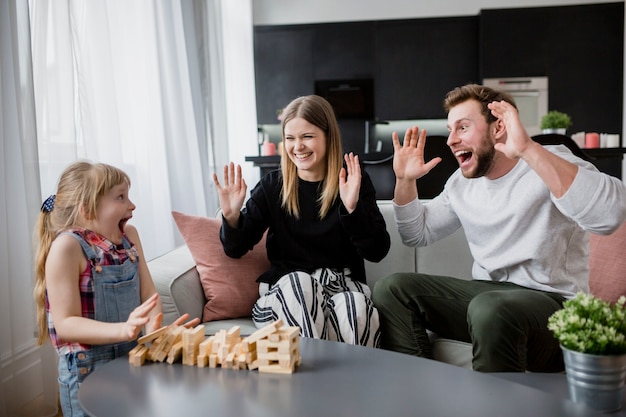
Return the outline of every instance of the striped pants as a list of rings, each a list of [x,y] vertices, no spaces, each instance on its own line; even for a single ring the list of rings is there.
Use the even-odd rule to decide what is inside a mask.
[[[378,313],[370,298],[371,292],[367,285],[351,279],[349,273],[325,268],[316,270],[311,274],[299,271],[292,272],[282,277],[266,291],[261,289],[262,294],[253,307],[252,316],[256,327],[260,328],[280,318],[287,326],[299,326],[301,336],[342,342],[372,347],[379,347],[380,343],[379,318]]]

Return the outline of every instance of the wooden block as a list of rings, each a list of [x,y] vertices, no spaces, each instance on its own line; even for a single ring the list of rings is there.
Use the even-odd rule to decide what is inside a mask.
[[[257,343],[257,352],[258,354],[275,351],[281,353],[289,353],[299,346],[298,339],[294,340],[285,340],[278,342],[272,342],[268,340],[259,340]]]
[[[205,325],[201,324],[200,324],[196,326],[196,327],[192,329],[192,333],[195,341],[200,341],[204,339],[204,333]]]
[[[177,361],[182,357],[182,340],[174,344],[168,353],[167,363],[172,364]]]
[[[162,333],[161,335],[151,342],[151,344],[147,354],[147,358],[152,361],[156,361],[157,356],[159,351],[160,351],[163,346],[164,340],[164,336]]]
[[[199,345],[204,338],[204,330],[205,326],[201,324],[192,329],[187,329],[183,331],[183,364],[192,366],[196,364],[197,357]]]
[[[221,330],[216,333],[216,343],[220,346],[225,344],[226,342],[226,332],[225,330]]]
[[[218,348],[217,356],[219,362],[223,364],[223,363],[226,359],[230,351],[231,346],[227,345],[223,345]]]
[[[271,361],[290,360],[294,356],[289,353],[267,352],[268,353],[259,354],[257,358]]]
[[[159,350],[157,354],[155,356],[155,361],[162,362],[160,363],[164,362],[168,355],[169,351],[169,348],[166,352],[166,350]]]
[[[230,344],[234,344],[237,343],[240,337],[240,326],[233,326],[226,334],[226,343]]]
[[[278,329],[278,333],[282,341],[283,340],[294,339],[299,337],[300,329],[299,327],[295,326],[290,326],[288,327],[282,327]]]
[[[258,369],[259,369],[259,372],[270,373],[290,374],[294,372],[294,368],[286,368],[282,367],[279,365],[260,365]]]
[[[164,326],[148,334],[141,337],[137,340],[138,344],[145,344],[154,340],[162,334],[167,330],[168,326]]]
[[[145,348],[145,345],[137,344],[134,348],[130,350],[128,354],[129,356],[130,357],[141,351],[141,350]]]
[[[135,348],[129,352],[129,361],[132,365],[137,366],[142,366],[144,363],[147,356],[148,348],[144,345],[138,345],[139,349],[135,350]]]
[[[212,353],[213,344],[215,339],[214,335],[207,338],[199,344],[199,353],[197,354],[201,355],[203,354],[207,356],[211,353]]]
[[[166,333],[166,339],[165,337],[166,342],[170,348],[176,343],[181,340],[182,340],[182,334],[185,328],[182,326],[177,326],[173,325],[172,329]]]
[[[197,358],[197,366],[201,368],[202,368],[208,365],[208,356],[205,354],[199,354]]]
[[[279,333],[271,333],[267,338],[268,341],[273,342],[279,342],[281,339],[281,337]]]
[[[246,337],[248,343],[255,342],[268,336],[273,333],[282,326],[282,321],[283,320],[279,319],[272,323],[271,323],[264,327],[256,331],[250,335]]]
[[[256,350],[256,342],[251,342],[245,338],[241,341],[241,348],[243,352],[251,352]]]
[[[223,366],[228,368],[235,369],[235,353],[236,352],[232,351],[227,355],[225,362],[224,364],[223,362]]]
[[[209,355],[209,367],[212,368],[216,368],[218,364],[217,355],[218,354],[213,353]]]
[[[240,369],[246,369],[248,362],[247,357],[248,353],[240,353],[237,357],[237,362],[239,366]]]

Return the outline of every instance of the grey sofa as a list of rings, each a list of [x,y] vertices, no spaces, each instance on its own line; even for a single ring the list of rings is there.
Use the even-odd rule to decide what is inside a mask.
[[[445,275],[468,279],[471,273],[472,259],[462,229],[429,247],[417,248],[407,247],[402,243],[395,226],[392,201],[379,200],[378,204],[387,224],[387,228],[391,236],[391,249],[385,259],[378,263],[365,262],[368,285],[372,288],[377,280],[394,272],[418,272]],[[163,306],[164,323],[169,324],[184,313],[188,313],[192,317],[201,317],[206,300],[192,256],[186,246],[182,246],[148,262],[149,267]],[[471,369],[471,345],[431,335],[435,359]],[[255,330],[251,318],[239,318],[205,323],[205,332],[211,335],[221,329],[227,329],[235,325],[240,325],[242,334],[249,334]]]

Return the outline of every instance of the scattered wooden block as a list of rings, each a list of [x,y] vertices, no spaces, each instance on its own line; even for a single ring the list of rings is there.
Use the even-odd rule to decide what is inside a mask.
[[[137,342],[138,342],[139,345],[143,345],[154,340],[160,336],[162,334],[167,331],[168,327],[166,326],[165,326],[139,338]]]
[[[220,330],[215,335],[205,338],[203,324],[191,329],[175,325],[166,326],[138,339],[138,345],[129,352],[129,362],[135,366],[142,366],[145,361],[162,362],[166,360],[170,364],[182,359],[183,365],[194,365],[213,368],[219,366],[235,370],[246,369],[252,370],[257,369],[261,372],[276,373],[292,373],[301,362],[299,351],[299,327],[283,326],[282,320],[278,320],[241,339],[239,326],[234,326],[228,330]]]
[[[129,361],[132,365],[136,366],[140,366],[144,363],[147,356],[148,348],[144,345],[138,345],[129,352]]]
[[[182,355],[183,346],[182,345],[182,340],[180,340],[173,345],[168,354],[167,363],[172,364],[180,359],[181,359]]]
[[[200,343],[203,341],[204,335],[204,325],[201,324],[192,329],[185,329],[183,332],[183,364],[192,366],[196,364],[199,348]]]
[[[248,343],[252,343],[264,338],[275,332],[278,328],[282,327],[282,321],[283,320],[279,319],[272,323],[271,323],[264,327],[256,331],[247,337],[246,338]]]

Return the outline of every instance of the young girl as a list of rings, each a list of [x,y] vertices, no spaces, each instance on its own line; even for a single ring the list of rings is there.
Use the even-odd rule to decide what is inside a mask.
[[[136,229],[128,224],[135,206],[129,198],[130,178],[122,171],[109,165],[77,162],[69,166],[60,177],[57,193],[47,199],[42,206],[37,229],[39,243],[36,259],[36,281],[34,293],[37,305],[39,344],[43,344],[49,336],[59,355],[59,385],[62,410],[65,416],[82,416],[83,412],[78,403],[77,394],[79,385],[97,367],[117,357],[127,354],[136,344],[136,339],[144,326],[148,333],[161,327],[162,318],[160,301],[144,258],[141,243]],[[177,323],[184,321],[187,317],[182,317]]]
[[[266,251],[272,267],[259,277],[261,297],[253,307],[253,320],[259,328],[279,318],[289,325],[301,327],[301,336],[340,341],[367,346],[378,346],[379,332],[378,314],[370,299],[370,290],[366,284],[364,259],[376,262],[384,258],[390,248],[390,238],[386,230],[385,222],[376,204],[375,191],[367,173],[361,173],[358,157],[351,154],[343,156],[339,128],[331,105],[320,96],[305,96],[293,100],[283,112],[282,126],[284,151],[281,158],[281,171],[274,171],[263,177],[254,189],[242,211],[247,186],[241,176],[241,167],[231,163],[224,168],[224,183],[221,187],[216,174],[214,180],[218,191],[223,217],[220,237],[226,254],[232,257],[241,257],[259,241],[267,229]]]

